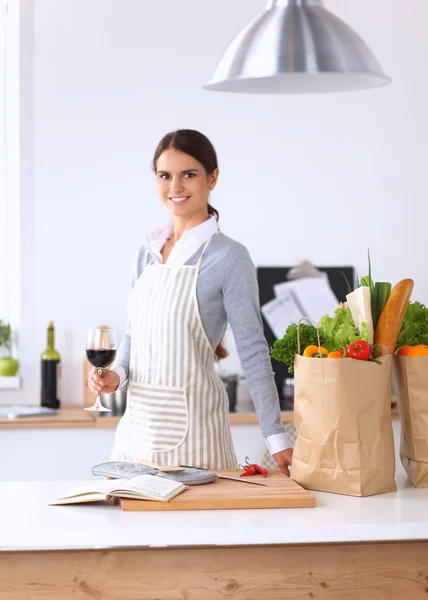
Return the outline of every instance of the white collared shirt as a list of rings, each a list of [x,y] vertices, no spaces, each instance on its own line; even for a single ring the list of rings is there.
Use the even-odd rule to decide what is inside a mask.
[[[189,230],[183,232],[182,236],[175,244],[165,264],[169,266],[181,266],[185,264],[205,242],[218,232],[218,226],[215,217],[211,216],[209,219]],[[155,263],[162,263],[162,258],[161,251],[167,240],[171,238],[174,233],[173,222],[169,223],[161,227],[156,231],[150,234],[146,235],[144,244],[147,250],[153,258]]]
[[[169,266],[176,267],[184,265],[197,251],[203,244],[219,231],[217,221],[213,215],[209,219],[191,229],[184,232],[180,238],[175,244],[165,264]],[[173,223],[171,221],[157,230],[145,236],[145,242],[144,246],[151,256],[155,264],[161,264],[163,259],[161,251],[167,240],[171,238],[174,233]],[[271,455],[291,447],[285,432],[272,435],[265,438],[265,442]],[[123,388],[127,383],[127,376],[124,368],[120,365],[114,365],[111,369],[117,372],[120,378],[119,388]]]

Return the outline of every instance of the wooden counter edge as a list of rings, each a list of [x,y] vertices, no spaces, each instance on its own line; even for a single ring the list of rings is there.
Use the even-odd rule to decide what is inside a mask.
[[[255,412],[250,413],[229,413],[229,421],[231,425],[240,424],[258,424],[258,419]],[[96,427],[105,428],[116,427],[121,417],[95,417]],[[284,423],[289,423],[294,421],[294,411],[283,411],[281,414],[281,421]],[[391,414],[392,420],[398,420],[399,418],[398,412],[392,409]]]
[[[258,424],[258,419],[256,413],[252,412],[253,413],[229,413],[229,420],[230,424]],[[116,427],[121,417],[101,417],[97,416],[95,419],[96,423],[96,427],[103,428]],[[292,422],[294,419],[293,412],[291,411],[281,412],[281,418],[282,422]]]
[[[0,418],[0,429],[11,430],[9,429],[62,428],[86,428],[95,427],[96,423],[95,415],[84,411],[83,407],[79,405],[74,405],[61,408],[57,415],[43,415],[28,417],[20,417],[13,419]]]
[[[58,415],[18,418],[10,420],[8,419],[0,419],[0,429],[53,428],[88,428],[92,427],[103,428],[113,428],[117,426],[121,417],[117,416],[109,417],[98,417],[96,413],[90,414],[83,409],[83,407],[74,405],[63,407]],[[231,425],[242,424],[257,424],[258,420],[255,412],[248,413],[229,413],[229,421]],[[289,423],[294,421],[294,415],[293,411],[283,411],[281,414],[281,419],[283,423]],[[391,412],[391,416],[392,420],[398,420],[399,416],[397,411],[394,407]]]

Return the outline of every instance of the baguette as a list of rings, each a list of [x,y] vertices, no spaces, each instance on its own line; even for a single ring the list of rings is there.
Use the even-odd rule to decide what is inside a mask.
[[[400,328],[414,287],[414,281],[411,279],[404,279],[395,285],[382,311],[376,328],[374,341],[376,348],[376,356],[394,353]]]

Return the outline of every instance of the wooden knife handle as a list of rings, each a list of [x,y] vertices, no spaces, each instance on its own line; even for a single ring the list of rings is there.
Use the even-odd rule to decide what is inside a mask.
[[[138,463],[143,465],[149,467],[156,469],[162,472],[180,472],[184,471],[184,468],[180,467],[172,466],[164,466],[142,459],[138,459],[137,462]]]

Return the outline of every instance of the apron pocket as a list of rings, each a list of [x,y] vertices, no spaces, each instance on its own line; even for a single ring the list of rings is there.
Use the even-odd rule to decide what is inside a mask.
[[[138,434],[145,448],[154,452],[169,451],[179,447],[183,442],[188,432],[188,404],[185,388],[146,384],[130,381],[130,398],[129,411],[130,427],[134,434]]]

